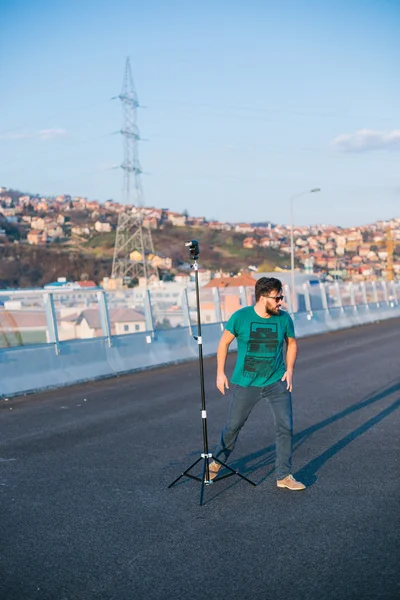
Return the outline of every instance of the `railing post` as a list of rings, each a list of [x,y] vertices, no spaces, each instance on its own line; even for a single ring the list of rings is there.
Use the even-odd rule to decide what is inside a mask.
[[[292,291],[292,284],[288,284],[290,298],[291,300],[292,312],[292,316],[297,312],[299,311],[299,307],[298,296],[296,289],[296,285]]]
[[[326,289],[326,285],[324,282],[320,282],[319,285],[320,289],[321,301],[323,309],[329,313],[329,309],[328,305]]]
[[[248,306],[246,291],[245,287],[243,286],[239,286],[239,290],[240,300],[241,306],[244,307]]]
[[[381,281],[384,297],[385,303],[388,304],[389,304],[388,294],[387,285],[385,280],[383,280]]]
[[[306,310],[308,314],[307,315],[307,319],[310,321],[313,315],[310,296],[309,286],[308,282],[304,282],[302,286],[304,294]]]
[[[367,309],[369,309],[369,307],[366,290],[366,286],[365,281],[362,281],[361,283],[361,287],[363,299],[363,302]]]
[[[189,303],[187,290],[186,288],[182,291],[181,300],[181,304],[183,315],[184,327],[188,327],[190,336],[192,337],[193,333],[192,328],[190,317]]]
[[[396,283],[393,279],[391,282],[392,286],[392,291],[394,302],[397,306],[399,303],[397,295],[396,284]]]
[[[57,325],[56,314],[54,303],[53,294],[50,292],[44,292],[43,296],[46,318],[48,338],[49,343],[54,344],[56,355],[60,354],[60,350]]]
[[[110,322],[107,302],[106,297],[106,292],[103,290],[97,292],[97,296],[99,307],[100,313],[100,317],[102,332],[104,337],[106,337],[108,346],[110,347],[112,346]]]
[[[145,315],[146,331],[151,333],[146,338],[147,343],[151,343],[151,342],[154,337],[154,323],[151,302],[151,297],[150,290],[147,289],[145,292],[144,305]]]
[[[290,314],[293,320],[294,317],[293,308],[291,295],[290,291],[290,287],[288,284],[284,284],[283,287],[287,305],[289,315]]]
[[[349,282],[349,291],[351,303],[353,307],[354,311],[358,311],[355,299],[355,295],[354,284],[353,282]]]
[[[216,320],[220,325],[221,331],[223,331],[224,327],[222,315],[221,304],[220,291],[218,287],[214,287],[216,288],[212,288],[213,301],[215,310]]]
[[[377,290],[376,281],[372,281],[372,286],[374,297],[374,301],[377,305],[378,309],[380,307],[380,303],[379,303]]]
[[[340,289],[340,285],[338,281],[335,281],[336,296],[337,298],[338,306],[341,310],[341,312],[344,312],[344,310],[341,296]]]

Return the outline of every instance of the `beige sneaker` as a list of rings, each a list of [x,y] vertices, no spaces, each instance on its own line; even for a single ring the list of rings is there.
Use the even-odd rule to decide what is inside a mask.
[[[304,483],[299,482],[294,479],[293,475],[289,475],[285,478],[280,480],[277,480],[277,487],[280,488],[285,488],[296,491],[303,490],[307,487],[303,484]]]
[[[223,466],[214,461],[213,460],[210,464],[209,462],[209,474],[210,480],[212,480],[217,476],[219,471],[222,467]]]

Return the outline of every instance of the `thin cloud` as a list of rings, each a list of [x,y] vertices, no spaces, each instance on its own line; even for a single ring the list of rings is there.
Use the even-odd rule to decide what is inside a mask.
[[[110,163],[104,163],[99,165],[99,170],[102,171],[106,171],[113,170],[121,168],[121,166],[120,164]]]
[[[351,134],[341,134],[332,141],[332,145],[343,152],[351,152],[355,153],[360,152],[367,152],[377,150],[389,150],[400,151],[400,130],[384,131],[378,131],[363,129]]]
[[[58,128],[51,129],[45,129],[34,131],[11,132],[0,135],[0,139],[7,140],[29,140],[29,139],[45,141],[52,140],[57,138],[66,136],[68,132],[64,129]]]
[[[41,130],[36,133],[37,137],[42,140],[49,140],[54,139],[59,137],[63,137],[67,134],[66,130],[59,128],[57,129],[47,129]]]

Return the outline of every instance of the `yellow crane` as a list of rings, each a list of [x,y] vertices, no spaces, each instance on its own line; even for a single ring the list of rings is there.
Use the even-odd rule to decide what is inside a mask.
[[[379,247],[385,247],[387,254],[386,264],[387,280],[392,281],[394,280],[394,273],[393,258],[395,246],[394,238],[393,237],[392,230],[389,225],[384,232],[384,240],[380,241],[373,242],[373,245]]]
[[[389,226],[386,231],[385,237],[387,254],[387,278],[390,282],[394,280],[394,269],[393,262],[394,246],[395,246],[391,228]]]

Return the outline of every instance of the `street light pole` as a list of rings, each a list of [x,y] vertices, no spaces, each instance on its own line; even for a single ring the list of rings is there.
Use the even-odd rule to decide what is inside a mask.
[[[294,228],[293,221],[293,211],[294,197],[290,197],[290,227],[291,249],[291,298],[292,302],[291,302],[293,313],[295,310],[295,286],[294,263],[294,235],[293,226]]]
[[[295,310],[295,300],[296,296],[295,291],[295,276],[294,253],[294,226],[293,222],[294,204],[294,199],[307,194],[311,193],[315,193],[321,191],[320,188],[315,188],[295,195],[290,198],[290,228],[291,250],[291,291],[292,307],[293,313]]]

